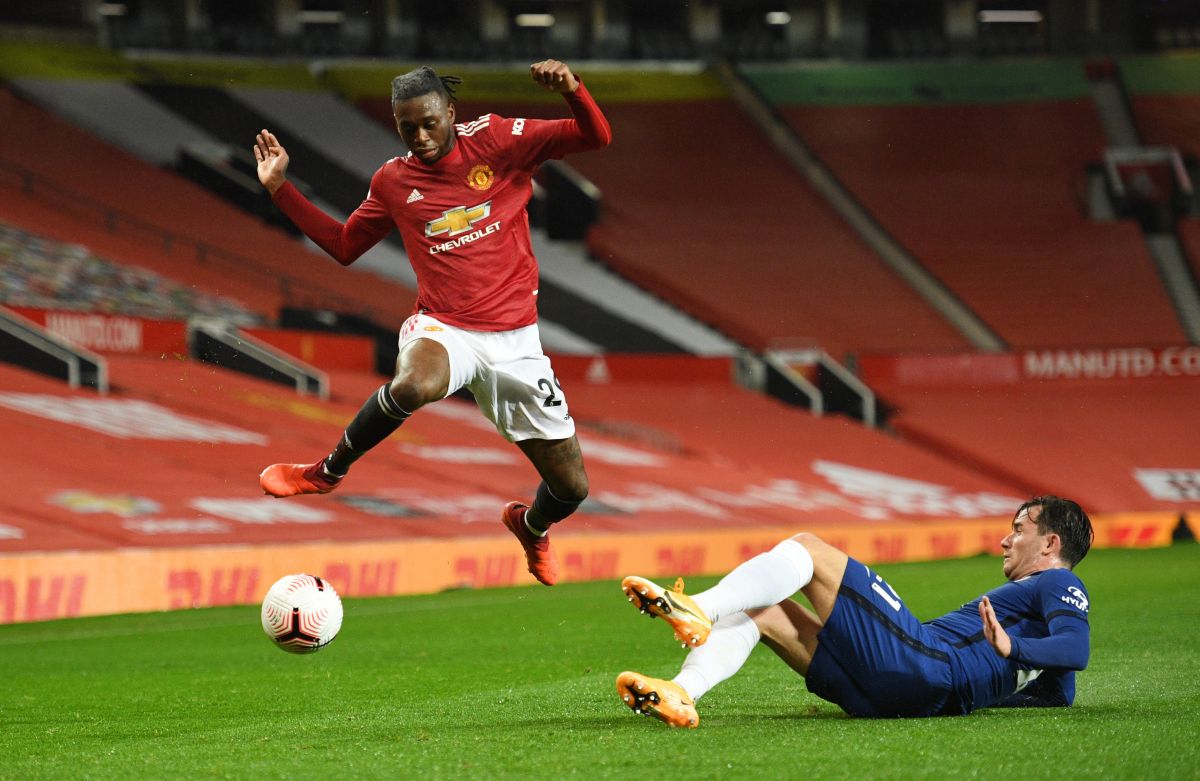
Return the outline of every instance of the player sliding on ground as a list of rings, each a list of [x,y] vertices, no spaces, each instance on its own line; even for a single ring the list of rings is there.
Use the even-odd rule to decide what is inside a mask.
[[[666,590],[643,578],[627,576],[621,585],[632,603],[652,616],[666,619],[680,641],[691,648],[679,674],[669,682],[626,671],[617,678],[617,692],[628,707],[674,726],[695,727],[700,722],[694,703],[713,687],[738,672],[760,639],[806,680],[808,690],[852,715],[876,717],[959,715],[990,706],[1069,706],[1075,698],[1074,671],[1085,669],[1089,654],[1088,595],[1072,568],[1085,556],[1094,537],[1090,519],[1074,501],[1044,495],[1022,505],[1014,516],[1009,534],[1002,540],[1004,584],[952,612],[926,623],[918,622],[892,588],[869,568],[811,534],[800,534],[741,564],[712,588],[691,597]],[[811,602],[811,610],[788,598],[799,591]]]
[[[561,120],[510,119],[491,114],[457,125],[453,88],[461,81],[424,67],[393,79],[392,102],[397,131],[411,153],[388,161],[374,175],[366,198],[344,225],[323,213],[286,180],[288,153],[268,129],[257,135],[254,151],[259,179],[282,211],[311,239],[342,265],[348,265],[398,227],[419,284],[415,312],[401,327],[396,375],[365,402],[329,456],[313,464],[273,464],[260,474],[261,489],[275,497],[328,493],[338,487],[355,461],[397,429],[417,409],[466,387],[472,392],[483,414],[526,455],[542,478],[531,505],[511,501],[502,512],[502,521],[524,547],[530,572],[543,584],[552,585],[558,580],[558,564],[547,535],[550,525],[568,517],[588,495],[588,481],[566,400],[540,344],[537,322],[538,267],[532,249],[525,207],[531,196],[531,176],[542,162],[571,153],[602,148],[611,141],[610,126],[582,83],[562,62],[550,60],[531,65],[532,80],[545,89],[563,94],[574,118]]]

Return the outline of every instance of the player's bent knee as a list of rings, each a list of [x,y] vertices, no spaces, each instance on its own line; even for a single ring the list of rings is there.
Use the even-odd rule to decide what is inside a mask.
[[[587,498],[589,491],[589,484],[587,476],[581,472],[578,476],[574,476],[569,480],[560,485],[550,486],[552,494],[562,502],[571,503],[581,503]]]
[[[826,542],[816,535],[805,532],[792,536],[787,542],[804,549],[808,555],[813,567],[813,575],[816,579],[840,582],[845,569],[848,558],[844,552]]]
[[[809,583],[813,576],[815,567],[813,558],[808,549],[794,537],[781,542],[773,548],[773,552],[785,557],[795,569],[801,588]]]
[[[815,557],[822,557],[828,553],[842,553],[838,549],[826,542],[818,536],[814,534],[806,532],[802,532],[791,537],[790,540],[802,546],[807,550],[809,554]]]
[[[436,383],[410,378],[404,378],[396,377],[389,385],[389,393],[398,406],[410,413],[415,412],[418,408],[441,398],[444,394],[444,388],[440,389],[435,387]]]

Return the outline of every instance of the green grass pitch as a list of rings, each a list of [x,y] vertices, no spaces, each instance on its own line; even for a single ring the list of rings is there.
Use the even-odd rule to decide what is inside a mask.
[[[175,778],[585,779],[1036,778],[1200,779],[1200,545],[1186,542],[1163,550],[1094,550],[1078,570],[1092,594],[1092,659],[1072,710],[986,710],[967,717],[917,720],[855,720],[807,693],[801,680],[761,646],[741,673],[701,700],[699,730],[674,730],[630,712],[616,697],[613,678],[625,668],[670,678],[684,656],[665,625],[635,613],[614,582],[456,592],[417,597],[347,601],[344,629],[336,642],[316,655],[299,657],[277,651],[261,632],[256,606],[88,619],[0,627],[0,779]],[[922,619],[951,609],[1001,581],[997,557],[878,567]],[[688,583],[693,592],[714,581],[708,577]]]

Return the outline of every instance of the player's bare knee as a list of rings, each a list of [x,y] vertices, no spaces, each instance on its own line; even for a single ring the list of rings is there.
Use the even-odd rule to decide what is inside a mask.
[[[412,413],[426,404],[441,398],[438,394],[433,382],[410,376],[394,378],[388,386],[389,393],[398,406],[407,412]]]
[[[589,485],[587,475],[580,469],[577,474],[573,474],[553,485],[548,484],[555,497],[561,501],[569,503],[581,503],[588,497]]]
[[[812,577],[814,582],[832,585],[839,583],[845,570],[848,560],[846,553],[823,540],[815,534],[804,532],[793,536],[789,541],[798,543],[805,548],[811,558],[813,570]]]
[[[807,532],[801,532],[789,538],[805,546],[811,553],[815,547],[827,545],[823,540],[814,534]]]
[[[845,554],[816,535],[808,532],[803,532],[793,536],[790,539],[803,545],[816,562],[832,558],[843,558]]]

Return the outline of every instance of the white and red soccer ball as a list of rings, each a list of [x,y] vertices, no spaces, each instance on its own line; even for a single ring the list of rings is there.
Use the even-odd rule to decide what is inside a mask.
[[[268,591],[262,604],[261,619],[263,629],[279,648],[287,652],[299,654],[312,653],[331,643],[340,630],[343,618],[343,608],[337,592],[329,582],[319,577],[305,574],[287,575],[275,582]]]

